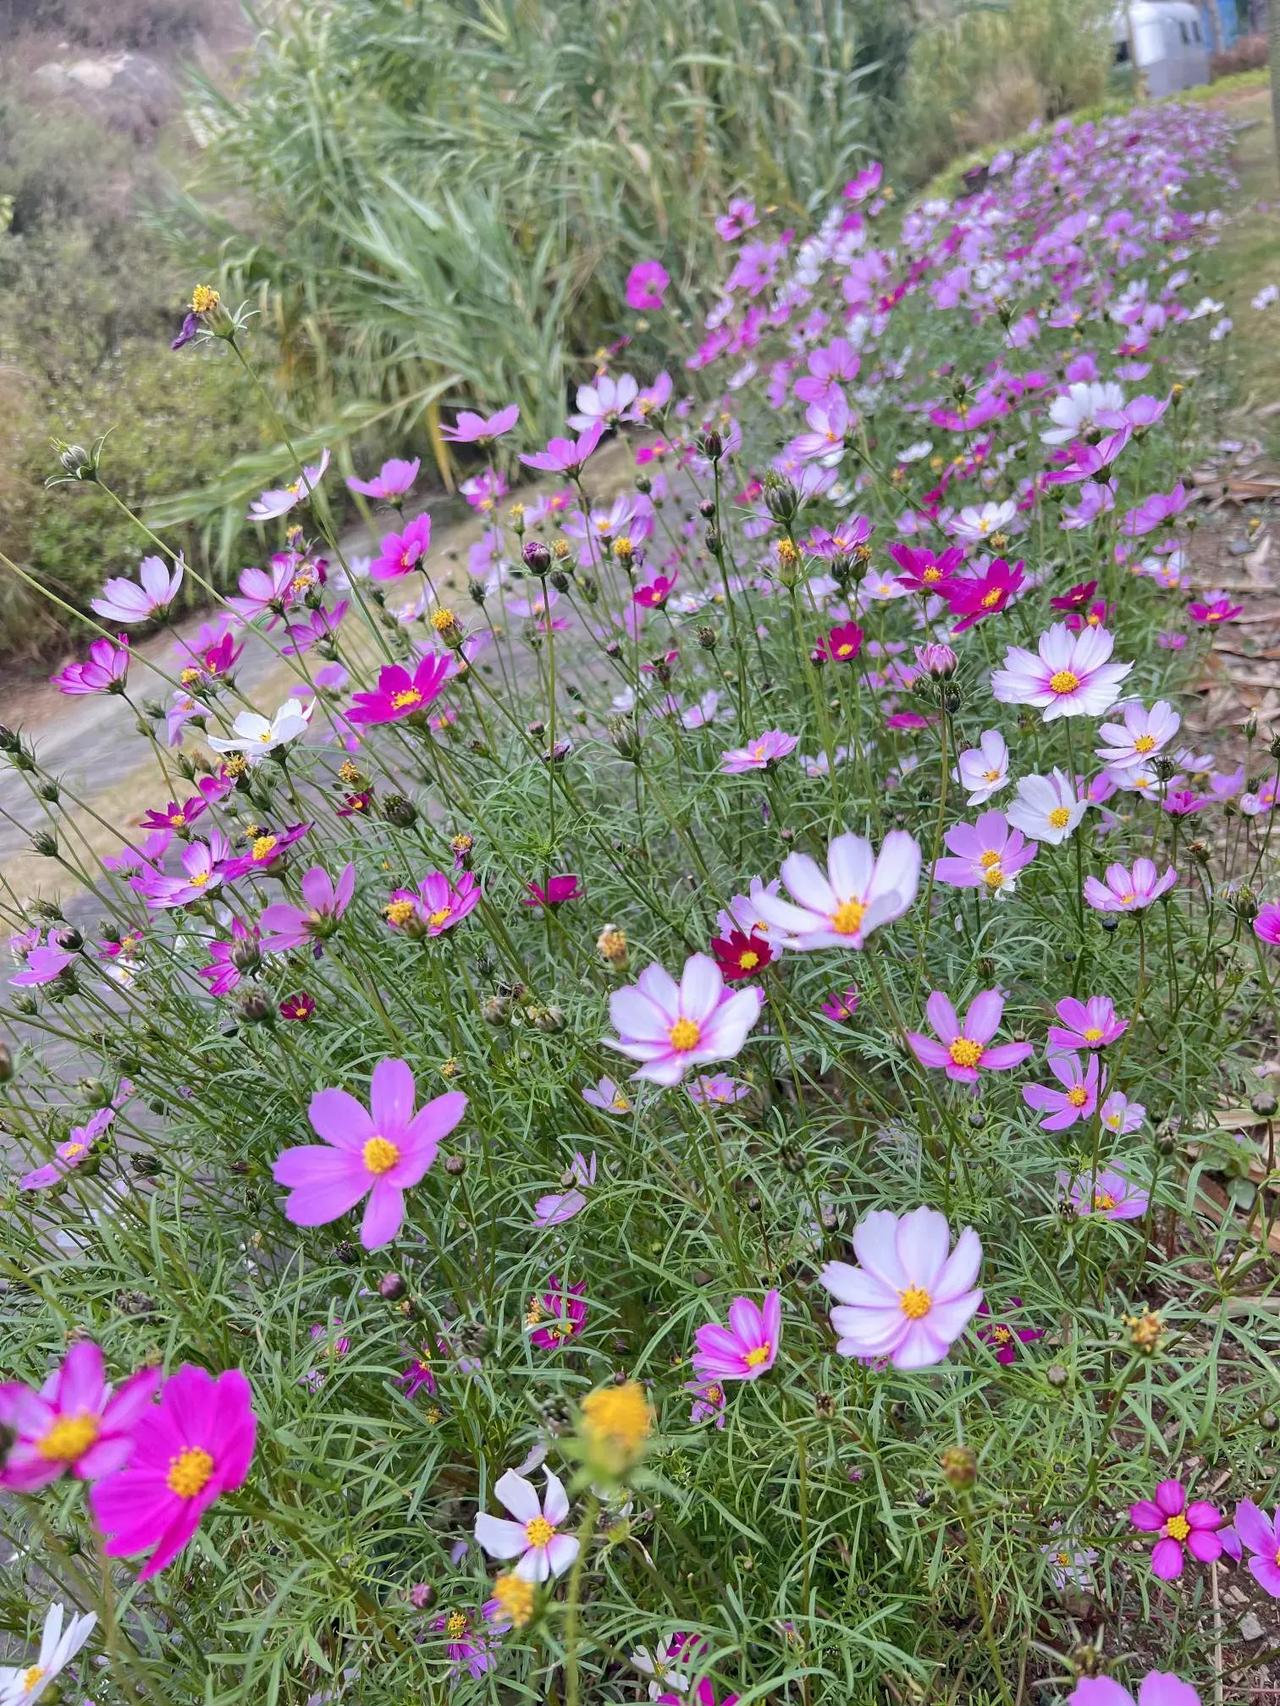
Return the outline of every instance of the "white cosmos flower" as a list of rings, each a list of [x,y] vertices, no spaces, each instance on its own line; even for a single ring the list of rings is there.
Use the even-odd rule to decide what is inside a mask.
[[[641,1646],[630,1654],[630,1659],[635,1668],[648,1678],[648,1696],[651,1701],[657,1701],[664,1695],[683,1694],[689,1685],[689,1677],[678,1665],[678,1660],[672,1650],[674,1637],[666,1637],[653,1650]]]
[[[221,753],[243,753],[250,764],[255,763],[277,748],[290,742],[305,732],[315,704],[304,706],[301,700],[291,697],[282,704],[271,718],[249,711],[241,712],[233,723],[233,739],[207,737],[209,746]]]
[[[1124,391],[1115,382],[1087,383],[1070,384],[1065,393],[1056,397],[1050,406],[1049,415],[1054,427],[1039,434],[1043,443],[1064,444],[1081,437],[1098,425],[1098,412],[1107,410],[1120,411],[1125,407]]]
[[[63,1628],[65,1611],[62,1604],[55,1602],[49,1606],[44,1625],[38,1658],[28,1666],[0,1667],[0,1706],[27,1706],[38,1699],[82,1648],[97,1624],[96,1613],[74,1618]]]
[[[1007,816],[1009,821],[1031,839],[1052,845],[1060,844],[1073,834],[1090,803],[1087,798],[1081,798],[1071,779],[1056,767],[1049,776],[1031,775],[1018,782],[1016,799],[1008,806]]]
[[[983,732],[976,747],[961,753],[951,777],[965,788],[970,806],[983,805],[1007,784],[1009,759],[1007,745],[999,731],[991,729]]]

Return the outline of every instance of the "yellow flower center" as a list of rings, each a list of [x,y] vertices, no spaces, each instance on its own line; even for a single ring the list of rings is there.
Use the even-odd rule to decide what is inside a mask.
[[[760,1366],[767,1361],[771,1353],[771,1344],[767,1341],[747,1352],[744,1359],[748,1367],[754,1368]]]
[[[1084,1038],[1087,1042],[1094,1043],[1100,1041],[1104,1034],[1102,1028],[1097,1026],[1090,1026],[1084,1030],[1083,1034]]]
[[[207,884],[212,873],[207,871],[197,873],[189,878],[191,886],[202,887]]]
[[[1134,751],[1145,754],[1151,752],[1157,744],[1155,737],[1149,734],[1145,734],[1136,738],[1134,742]]]
[[[527,1624],[532,1616],[534,1607],[534,1591],[532,1585],[511,1572],[500,1575],[494,1582],[493,1595],[506,1619],[517,1629]]]
[[[1000,776],[1000,771],[996,769],[988,769],[983,774],[984,780],[990,783],[999,780]]]
[[[1075,1085],[1066,1094],[1066,1100],[1073,1106],[1078,1108],[1084,1106],[1088,1099],[1088,1092],[1083,1086]]]
[[[380,1135],[375,1134],[364,1143],[362,1151],[362,1159],[367,1170],[377,1175],[382,1175],[395,1166],[400,1158],[400,1150],[395,1144]]]
[[[255,862],[266,859],[278,844],[278,838],[272,835],[263,835],[256,838],[252,844],[252,855]]]
[[[997,890],[1003,886],[1005,879],[1001,865],[997,862],[985,869],[984,880],[986,886],[993,891]]]
[[[922,572],[921,580],[927,584],[933,584],[942,579],[941,571],[935,567],[928,567]]]
[[[858,900],[851,899],[842,902],[831,917],[830,922],[834,932],[841,935],[852,935],[858,933],[865,913],[865,906]]]
[[[1048,684],[1052,692],[1059,695],[1065,695],[1076,691],[1080,686],[1080,681],[1077,675],[1067,668],[1054,672]]]
[[[452,1641],[457,1641],[467,1634],[470,1626],[469,1619],[466,1614],[460,1611],[453,1611],[446,1617],[445,1630],[447,1638]]]
[[[1186,1540],[1191,1531],[1191,1527],[1185,1515],[1178,1513],[1168,1518],[1165,1527],[1165,1534],[1179,1542]]]
[[[1129,891],[1119,897],[1119,901],[1122,906],[1129,906],[1133,904],[1136,899],[1136,893],[1133,891]]]
[[[836,655],[841,658],[845,658],[849,656],[853,653],[853,646],[847,642],[841,642],[836,649]]]
[[[459,624],[455,613],[449,609],[441,608],[433,612],[431,618],[432,627],[438,632],[446,633],[456,628]]]
[[[921,1287],[911,1286],[899,1292],[900,1306],[905,1316],[911,1320],[918,1320],[927,1315],[932,1306],[932,1300],[928,1291]]]
[[[79,1141],[70,1141],[60,1147],[59,1152],[60,1157],[65,1160],[75,1160],[85,1153],[87,1146]]]
[[[979,861],[980,866],[985,870],[997,868],[1000,862],[1000,854],[992,849],[982,852]]]
[[[392,901],[386,904],[383,909],[384,915],[389,923],[402,927],[413,916],[415,908],[413,902],[406,899]]]
[[[526,1326],[537,1326],[543,1318],[543,1308],[539,1298],[535,1295],[531,1300],[525,1318]]]
[[[670,1027],[668,1035],[672,1048],[678,1052],[688,1052],[698,1045],[700,1038],[700,1030],[697,1023],[687,1018],[681,1017]]]
[[[707,1387],[704,1394],[705,1401],[714,1405],[719,1405],[723,1400],[723,1388],[716,1383]]]
[[[525,1527],[525,1536],[530,1546],[536,1548],[546,1546],[555,1535],[555,1527],[543,1516],[539,1515],[527,1523]]]
[[[1051,826],[1060,829],[1067,827],[1070,821],[1071,814],[1069,808],[1059,806],[1051,810],[1048,814],[1048,821]]]
[[[422,694],[417,688],[408,688],[395,693],[392,698],[392,707],[397,710],[416,705],[422,702]]]
[[[991,1342],[1004,1346],[1012,1342],[1012,1332],[1008,1327],[1002,1324],[997,1324],[991,1330]]]
[[[614,1111],[621,1113],[626,1113],[631,1111],[631,1105],[628,1099],[619,1092],[613,1099],[611,1105]]]
[[[215,288],[204,285],[197,285],[193,291],[191,302],[192,313],[201,314],[207,314],[218,307],[220,300],[220,294]]]
[[[745,950],[739,957],[739,965],[741,970],[752,970],[759,964],[759,955],[753,950]]]
[[[983,609],[993,609],[999,604],[1003,595],[1001,588],[994,588],[983,596],[981,602]]]
[[[214,1472],[214,1458],[203,1448],[188,1448],[170,1460],[166,1483],[170,1490],[182,1498],[193,1498],[203,1490]]]
[[[1115,1198],[1107,1191],[1096,1191],[1093,1197],[1093,1206],[1096,1211],[1104,1212],[1112,1210],[1116,1205]]]
[[[46,1675],[46,1668],[37,1664],[28,1668],[22,1675],[22,1689],[24,1693],[31,1693]]]
[[[767,749],[763,743],[757,743],[752,749],[752,756],[757,761],[763,761],[766,757],[766,753]]]
[[[56,1421],[36,1443],[37,1453],[47,1461],[69,1463],[79,1458],[97,1439],[100,1429],[100,1418],[85,1411],[76,1416],[65,1416]]]
[[[169,819],[171,826],[176,828],[185,827],[187,819],[184,813],[180,811],[172,814]]]
[[[952,1062],[959,1067],[974,1068],[979,1064],[984,1051],[982,1045],[973,1040],[960,1036],[951,1041],[948,1051]]]
[[[1055,1556],[1055,1561],[1062,1567],[1069,1567],[1072,1562],[1070,1554],[1059,1551]]]
[[[444,923],[451,915],[452,909],[449,905],[432,912],[429,917],[429,924],[434,927],[438,927]]]

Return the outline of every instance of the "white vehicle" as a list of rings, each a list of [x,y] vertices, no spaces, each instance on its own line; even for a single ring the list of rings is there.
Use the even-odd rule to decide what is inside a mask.
[[[1202,27],[1199,8],[1189,0],[1118,0],[1112,16],[1117,63],[1135,62],[1151,97],[1165,95],[1210,81],[1210,48]]]

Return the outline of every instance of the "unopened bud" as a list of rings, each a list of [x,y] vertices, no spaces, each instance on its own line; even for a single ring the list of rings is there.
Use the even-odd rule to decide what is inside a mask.
[[[939,1466],[944,1479],[953,1489],[962,1490],[972,1487],[977,1477],[977,1457],[970,1448],[956,1445],[944,1449],[939,1458]]]

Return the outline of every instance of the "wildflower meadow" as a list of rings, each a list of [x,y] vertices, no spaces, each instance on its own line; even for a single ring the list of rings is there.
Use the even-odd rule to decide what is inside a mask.
[[[481,528],[464,559],[438,550],[411,447],[352,482],[377,519],[370,551],[343,541],[330,454],[294,456],[308,422],[281,416],[278,479],[251,504],[262,552],[196,632],[169,617],[203,572],[138,521],[136,569],[102,576],[80,658],[54,677],[63,695],[97,695],[154,765],[144,809],[114,826],[41,764],[39,732],[0,728],[0,757],[29,790],[28,829],[57,889],[0,893],[12,954],[4,996],[0,1607],[17,1640],[0,1675],[0,1706],[405,1706],[405,1702],[849,1706],[865,1702],[1205,1706],[1280,1657],[1273,1094],[1257,1068],[1275,1042],[1280,898],[1272,852],[1280,730],[1187,725],[1209,646],[1242,606],[1196,578],[1197,458],[1213,429],[1215,359],[1231,326],[1200,282],[1230,177],[1228,120],[1206,107],[1165,105],[1051,129],[994,159],[962,197],[907,204],[871,163],[808,225],[742,191],[716,217],[718,269],[695,281],[699,317],[678,310],[661,247],[629,272],[614,341],[551,408],[558,433],[531,436],[524,406],[445,408],[443,434]],[[262,407],[254,317],[214,281],[197,287],[156,364],[230,363]],[[110,445],[89,422],[54,477],[120,509]]]

